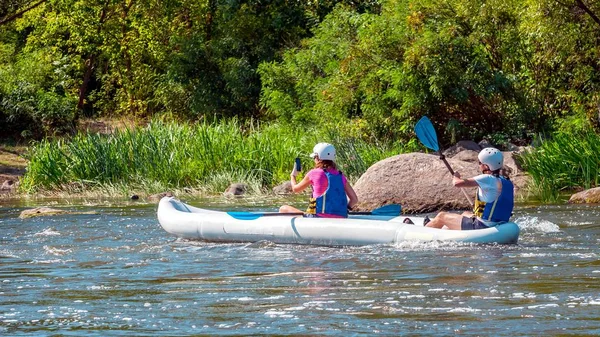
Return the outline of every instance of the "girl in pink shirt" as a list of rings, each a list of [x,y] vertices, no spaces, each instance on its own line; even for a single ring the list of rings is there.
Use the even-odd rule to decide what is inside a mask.
[[[313,149],[311,156],[314,160],[316,167],[309,171],[298,184],[296,181],[297,172],[295,165],[290,178],[293,192],[300,192],[311,185],[313,189],[312,196],[307,213],[315,215],[319,217],[347,217],[347,210],[357,204],[358,200],[357,196],[350,183],[348,183],[346,178],[337,168],[335,162],[335,149],[332,144],[324,143],[318,143]],[[296,213],[301,211],[294,207],[288,205],[280,206],[279,212],[284,213]],[[328,186],[331,181],[332,187]]]

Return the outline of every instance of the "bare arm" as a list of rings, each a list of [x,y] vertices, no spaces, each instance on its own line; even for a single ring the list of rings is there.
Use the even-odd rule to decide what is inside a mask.
[[[302,191],[307,188],[310,184],[310,180],[307,174],[303,179],[302,179],[300,183],[296,183],[296,177],[292,175],[290,180],[292,189],[293,192],[297,193]]]
[[[455,175],[453,177],[453,186],[458,187],[478,187],[477,183],[474,179],[470,178],[463,179],[461,178],[459,173],[455,171]]]
[[[357,204],[358,202],[358,198],[353,188],[350,183],[347,182],[344,187],[346,194],[348,197],[349,198],[348,205],[351,208]]]

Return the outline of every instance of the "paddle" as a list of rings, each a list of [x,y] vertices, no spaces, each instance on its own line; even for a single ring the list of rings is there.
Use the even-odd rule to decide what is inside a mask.
[[[454,177],[454,171],[440,150],[436,132],[430,120],[424,115],[417,123],[415,126],[415,132],[418,138],[424,146],[437,152],[447,168]],[[474,204],[466,192],[462,187],[461,190],[468,201],[472,205]]]
[[[366,215],[389,216],[400,216],[401,212],[401,205],[395,204],[389,204],[375,209],[369,212],[349,212],[349,215]],[[236,219],[243,220],[252,220],[257,219],[261,217],[268,216],[300,216],[305,214],[303,213],[265,213],[243,212],[228,212],[226,213]]]

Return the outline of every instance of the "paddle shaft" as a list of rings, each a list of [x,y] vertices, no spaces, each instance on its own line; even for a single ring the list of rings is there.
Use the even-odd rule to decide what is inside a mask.
[[[440,157],[441,159],[444,163],[451,174],[453,177],[455,172],[454,171],[444,156],[440,154]],[[473,202],[471,199],[468,195],[464,188],[461,187],[460,189],[468,201],[471,206],[474,206]]]
[[[451,174],[453,177],[455,172],[454,171],[446,159],[445,156],[441,155],[440,157],[443,162]]]

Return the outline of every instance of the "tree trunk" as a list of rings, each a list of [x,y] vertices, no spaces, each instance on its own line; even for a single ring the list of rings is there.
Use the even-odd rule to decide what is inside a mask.
[[[592,19],[596,24],[600,25],[600,19],[585,3],[581,0],[575,0],[576,6],[578,7],[587,13]]]
[[[29,7],[25,9],[13,14],[6,17],[0,20],[0,26],[12,21],[20,17],[27,12],[33,9],[46,2],[46,0],[42,0],[35,3]]]
[[[85,69],[84,74],[81,85],[79,89],[79,97],[77,107],[77,111],[74,117],[74,120],[77,121],[79,117],[79,113],[83,108],[85,103],[85,99],[87,95],[89,83],[91,79],[95,67],[95,63],[97,56],[96,54],[91,54],[86,60],[85,65]],[[107,0],[104,4],[103,8],[100,14],[99,23],[97,30],[97,34],[100,35],[102,28],[102,26],[106,19],[109,2],[109,0]]]
[[[97,55],[93,54],[89,56],[85,63],[85,71],[82,83],[79,90],[79,98],[77,106],[77,110],[82,110],[85,103],[85,99],[87,92],[89,82],[93,73],[95,66],[95,62],[96,56]]]

